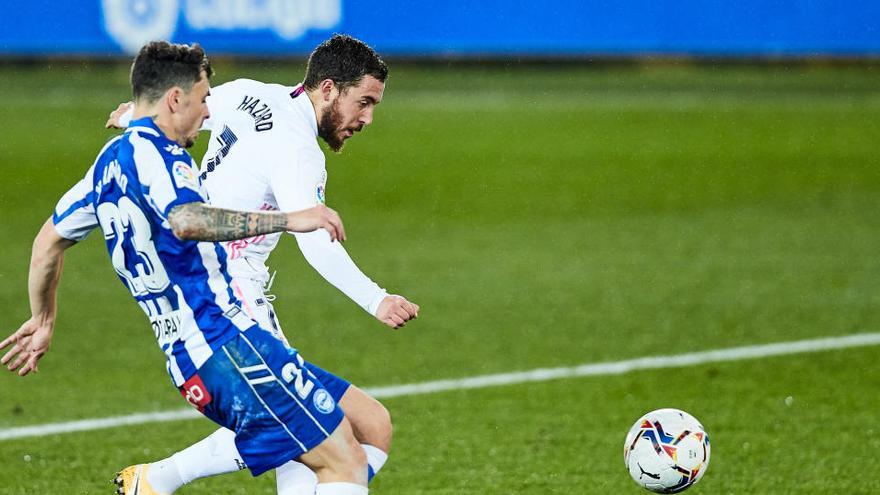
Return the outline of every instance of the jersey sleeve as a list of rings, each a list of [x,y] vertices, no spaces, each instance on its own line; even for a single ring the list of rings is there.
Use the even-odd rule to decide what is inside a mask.
[[[119,118],[119,125],[123,128],[128,128],[134,114],[134,105],[132,104]]]
[[[98,222],[93,203],[94,197],[93,185],[91,179],[94,169],[93,165],[84,177],[61,197],[55,207],[52,218],[53,223],[57,232],[61,237],[78,242],[86,238],[90,232],[98,226]]]
[[[332,242],[326,230],[321,229],[315,232],[305,233],[295,233],[298,245],[308,263],[327,281],[342,292],[369,313],[375,316],[379,305],[388,293],[360,270],[339,242]]]
[[[184,149],[174,146],[164,156],[151,141],[133,132],[130,139],[133,149],[134,159],[141,182],[148,188],[148,196],[157,210],[165,217],[173,207],[183,204],[195,202],[207,202],[191,156]]]
[[[374,315],[387,292],[368,277],[360,270],[339,242],[331,242],[329,234],[325,229],[307,233],[295,233],[298,245],[308,263],[325,279],[369,313]],[[278,164],[274,167],[270,180],[275,198],[281,211],[297,211],[325,203],[326,173],[323,154],[317,149],[308,149],[295,154],[298,158],[296,163]],[[290,154],[274,153],[275,156],[290,156]]]

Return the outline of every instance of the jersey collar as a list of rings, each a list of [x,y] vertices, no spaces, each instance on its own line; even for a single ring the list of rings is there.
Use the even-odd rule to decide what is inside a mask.
[[[139,131],[145,131],[149,134],[152,134],[167,138],[151,117],[147,116],[130,122],[126,132]]]
[[[302,84],[298,84],[290,93],[291,101],[293,106],[307,119],[316,138],[318,135],[317,118],[316,113],[311,101]]]

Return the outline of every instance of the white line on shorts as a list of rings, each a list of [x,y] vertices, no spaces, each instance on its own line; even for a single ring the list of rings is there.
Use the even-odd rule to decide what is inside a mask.
[[[615,375],[641,370],[693,366],[708,363],[734,361],[866,346],[880,345],[880,333],[863,333],[843,336],[714,350],[661,357],[646,357],[628,360],[581,365],[573,367],[547,368],[524,371],[392,386],[365,388],[366,392],[378,399],[433,393],[445,391],[472,389],[587,376]],[[171,411],[133,414],[113,417],[0,429],[0,441],[29,437],[37,437],[130,425],[183,420],[202,417],[194,408]]]

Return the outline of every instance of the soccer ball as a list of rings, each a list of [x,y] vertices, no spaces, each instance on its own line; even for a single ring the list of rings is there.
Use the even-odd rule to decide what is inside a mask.
[[[668,408],[649,412],[636,421],[627,435],[624,447],[624,461],[631,477],[640,486],[656,493],[678,493],[698,482],[706,471],[710,456],[710,445],[708,436],[698,420],[686,412]]]

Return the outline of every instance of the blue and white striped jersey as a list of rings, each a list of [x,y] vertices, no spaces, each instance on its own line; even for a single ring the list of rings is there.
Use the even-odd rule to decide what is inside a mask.
[[[149,318],[159,345],[167,357],[168,371],[177,387],[191,377],[214,352],[240,332],[254,326],[255,322],[242,312],[230,286],[225,250],[218,243],[182,241],[175,237],[167,220],[167,214],[174,206],[194,202],[205,202],[193,159],[183,148],[166,137],[149,117],[133,121],[123,135],[114,138],[106,144],[84,178],[63,196],[56,207],[53,219],[57,232],[64,238],[80,241],[98,226],[103,232],[112,263],[119,277]]]

